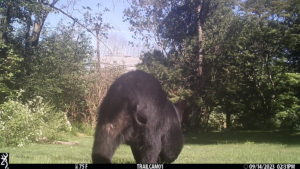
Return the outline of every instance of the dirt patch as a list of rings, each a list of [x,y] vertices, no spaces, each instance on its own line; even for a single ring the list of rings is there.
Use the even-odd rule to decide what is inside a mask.
[[[76,133],[76,136],[83,137],[88,137],[88,135],[83,133],[78,133],[80,132]]]
[[[66,145],[74,146],[72,145],[79,145],[79,142],[76,141],[74,142],[59,141],[54,141],[53,144],[57,144]]]

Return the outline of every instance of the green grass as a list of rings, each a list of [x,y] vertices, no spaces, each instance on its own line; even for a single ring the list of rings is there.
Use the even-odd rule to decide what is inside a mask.
[[[224,132],[226,133],[215,132],[192,134],[186,134],[184,148],[175,163],[300,163],[300,132],[292,132],[288,131],[280,132],[255,132],[251,131],[247,132],[243,131],[244,132]],[[68,138],[69,141],[76,141],[80,143],[75,146],[51,144],[33,144],[22,147],[10,147],[0,148],[0,152],[10,152],[10,162],[13,163],[91,163],[91,150],[94,137],[81,135],[82,136],[73,136]],[[135,163],[129,147],[125,145],[121,145],[117,150],[113,158],[113,163]]]

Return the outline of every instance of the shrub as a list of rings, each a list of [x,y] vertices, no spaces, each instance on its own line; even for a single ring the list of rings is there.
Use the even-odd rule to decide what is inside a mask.
[[[275,127],[286,129],[300,129],[300,105],[299,107],[298,105],[294,107],[285,111],[278,112],[275,117]]]
[[[16,145],[21,146],[32,141],[34,141],[35,138],[39,138],[40,132],[36,130],[38,126],[35,125],[36,121],[34,119],[33,115],[30,111],[29,107],[26,105],[21,104],[20,102],[10,100],[1,105],[0,110],[0,124],[1,128],[0,129],[1,133],[0,138],[0,143],[6,145]]]
[[[71,126],[66,117],[66,112],[57,111],[52,107],[49,104],[43,103],[43,99],[41,97],[37,97],[24,104],[19,101],[9,100],[0,105],[0,146],[8,145],[21,146],[33,142],[37,142],[43,140],[51,140],[58,139],[62,132],[71,131]]]
[[[286,129],[299,129],[300,127],[300,98],[299,96],[300,92],[299,88],[300,84],[300,73],[287,73],[282,76],[282,77],[279,82],[278,89],[278,90],[282,92],[278,95],[276,102],[277,108],[275,116],[273,120],[275,125],[275,127]]]
[[[209,116],[208,124],[208,128],[209,130],[213,130],[222,131],[220,130],[224,129],[224,125],[226,121],[226,115],[224,113],[213,111]]]
[[[35,119],[40,122],[40,126],[43,133],[43,137],[51,140],[58,139],[62,131],[63,132],[67,132],[71,131],[71,125],[67,118],[67,114],[64,112],[57,110],[52,106],[48,104],[43,102],[43,98],[38,96],[32,100],[28,102],[28,104],[31,110],[32,114],[35,114]]]

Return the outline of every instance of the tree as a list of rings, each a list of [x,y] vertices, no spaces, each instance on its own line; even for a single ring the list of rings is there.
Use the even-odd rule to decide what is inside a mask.
[[[24,43],[27,49],[31,47],[36,47],[38,44],[40,35],[46,19],[49,13],[50,11],[51,13],[51,8],[48,7],[41,4],[45,1],[39,0],[36,1],[32,0],[27,1],[21,0],[8,0],[0,2],[0,7],[1,7],[6,9],[5,14],[6,18],[5,27],[6,27],[3,38],[6,40],[9,40],[9,34],[10,36],[13,28],[12,24],[16,23],[14,22],[20,22],[18,23],[25,27],[25,35],[24,39],[25,41]],[[48,3],[52,6],[53,6],[59,1],[57,0],[48,1]]]
[[[92,35],[96,36],[98,44],[101,42],[101,38],[106,36],[107,31],[112,28],[102,20],[102,14],[108,10],[98,11],[95,16],[90,7],[83,7],[87,11],[82,15],[82,20],[75,18],[63,10],[55,6],[59,0],[7,0],[5,1],[0,1],[0,8],[4,10],[2,14],[5,18],[1,31],[4,44],[1,43],[1,57],[0,72],[1,96],[9,96],[16,90],[25,89],[23,100],[30,100],[36,96],[40,96],[44,97],[46,101],[54,105],[57,110],[68,112],[69,117],[73,120],[89,122],[93,122],[94,114],[90,112],[87,96],[91,87],[95,83],[85,76],[93,73],[95,63],[93,59],[94,52],[91,45],[90,37],[81,30],[84,29]],[[68,25],[59,23],[59,29],[45,28],[44,24],[49,13],[54,11],[60,12],[71,19],[75,23]],[[102,76],[99,76],[97,80],[102,82]],[[99,63],[99,49],[97,52],[98,61]],[[93,100],[99,104],[98,100]]]
[[[198,126],[206,128],[209,122],[210,114],[215,113],[225,114],[227,127],[241,127],[250,129],[271,128],[276,126],[274,119],[282,109],[278,109],[278,99],[282,98],[281,82],[285,79],[285,73],[298,71],[297,65],[299,52],[297,46],[299,40],[298,34],[294,31],[298,30],[299,16],[296,11],[300,11],[296,0],[285,1],[281,0],[271,1],[266,0],[262,1],[251,0],[243,1],[173,1],[160,1],[156,2],[148,1],[133,1],[131,8],[125,12],[135,32],[143,35],[143,39],[149,39],[149,35],[155,35],[158,42],[164,49],[164,57],[157,53],[143,55],[143,66],[149,71],[153,73],[167,85],[172,79],[183,78],[180,80],[173,80],[173,90],[169,90],[169,94],[179,88],[189,89],[192,93],[186,98],[190,104],[190,123],[195,123],[194,127]],[[296,98],[294,106],[287,106],[290,112],[295,112],[298,103]],[[177,77],[172,76],[171,72],[176,72]],[[292,99],[294,94],[290,93]]]
[[[90,39],[85,33],[77,31],[68,27],[61,26],[61,27],[41,41],[39,46],[36,51],[35,60],[31,64],[32,73],[26,77],[26,80],[24,84],[25,96],[27,98],[31,98],[35,96],[41,96],[44,98],[58,109],[68,112],[68,114],[72,121],[81,120],[86,120],[87,113],[87,105],[84,97],[87,89],[87,81],[85,81],[84,77],[88,72],[88,67],[90,67],[88,60],[93,56],[93,50]]]
[[[98,72],[100,69],[100,46],[101,38],[107,38],[107,31],[113,28],[110,24],[106,23],[103,22],[103,15],[104,13],[109,11],[110,10],[106,8],[101,11],[100,10],[100,5],[99,3],[97,4],[98,10],[99,12],[93,13],[90,7],[83,7],[86,11],[84,14],[83,22],[85,26],[85,27],[94,32],[95,32],[96,38],[96,52],[97,62],[97,66]]]
[[[173,72],[176,68],[177,77],[183,77],[181,80],[184,85],[179,87],[174,84],[173,89],[175,92],[177,88],[190,90],[194,91],[189,96],[189,101],[194,110],[191,119],[195,119],[195,125],[199,126],[206,122],[209,114],[210,105],[212,105],[210,97],[207,93],[205,87],[209,85],[210,78],[208,74],[210,70],[210,61],[205,54],[207,49],[205,47],[207,36],[206,32],[207,22],[212,16],[223,8],[231,8],[235,1],[185,1],[176,0],[172,1],[133,1],[131,8],[124,12],[130,22],[136,34],[142,34],[143,39],[149,40],[151,33],[156,36],[157,43],[161,45],[166,53],[166,57],[170,65],[175,65],[170,67]],[[170,79],[175,76],[167,75]],[[202,119],[205,119],[203,123]]]

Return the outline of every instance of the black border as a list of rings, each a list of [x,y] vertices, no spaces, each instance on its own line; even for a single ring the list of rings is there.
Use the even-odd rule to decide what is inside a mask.
[[[175,169],[179,168],[188,169],[205,169],[209,168],[226,169],[300,169],[300,164],[296,164],[293,163],[289,164],[163,164],[162,168],[159,169]],[[113,169],[117,168],[132,169],[138,169],[136,164],[9,164],[9,169]],[[148,169],[155,169],[150,167],[149,167]]]

